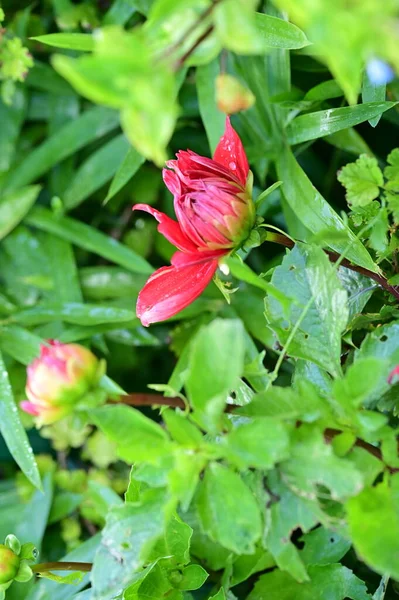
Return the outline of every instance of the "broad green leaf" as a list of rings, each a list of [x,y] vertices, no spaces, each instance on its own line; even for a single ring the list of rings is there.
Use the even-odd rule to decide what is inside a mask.
[[[326,565],[340,561],[343,556],[348,552],[351,546],[351,540],[342,536],[335,531],[326,529],[323,525],[302,536],[300,540],[304,546],[300,552],[300,556],[303,562],[307,565]]]
[[[346,198],[349,204],[354,207],[360,207],[365,206],[380,195],[380,188],[384,186],[383,176],[376,159],[363,154],[353,163],[349,163],[342,168],[338,174],[338,179],[346,190]]]
[[[219,63],[216,59],[207,65],[198,67],[196,71],[196,82],[200,113],[206,132],[212,155],[224,131],[225,121],[225,116],[218,108],[216,102],[215,89],[215,85],[216,78],[220,72]]]
[[[375,84],[371,82],[368,76],[367,71],[364,72],[362,87],[362,99],[363,103],[378,102],[385,101],[386,95],[386,84]],[[372,127],[376,127],[380,120],[381,115],[377,115],[376,117],[369,119],[369,122]]]
[[[146,281],[146,276],[132,273],[126,270],[113,266],[95,266],[93,267],[84,267],[79,270],[80,283],[85,297],[88,299],[99,300],[128,297],[132,298],[136,297]]]
[[[33,543],[36,548],[40,551],[47,524],[53,498],[53,474],[47,473],[43,479],[43,490],[36,490],[29,502],[26,504],[21,512],[21,519],[15,531],[16,536],[23,542],[29,541]],[[34,514],[36,518],[34,520],[30,517]]]
[[[332,79],[318,84],[309,90],[305,95],[304,100],[319,102],[330,99],[341,97],[343,96],[343,91],[334,79]]]
[[[398,496],[399,487],[397,473],[392,479],[392,486],[389,486],[387,481],[380,483],[376,486],[364,489],[362,493],[347,502],[346,507],[350,534],[356,551],[360,558],[374,570],[382,574],[389,573],[394,579],[399,579],[399,567],[397,558],[398,552],[399,521]]]
[[[182,590],[195,590],[201,588],[202,586],[208,578],[208,573],[200,565],[192,564],[185,567],[182,572],[182,579],[177,583],[176,588]]]
[[[118,126],[118,115],[115,111],[102,107],[93,107],[71,122],[66,124],[34,150],[27,155],[7,177],[4,184],[4,191],[10,191],[30,183],[42,176],[52,167],[81,148],[110,132]]]
[[[220,588],[220,589],[217,593],[217,594],[210,597],[209,600],[226,600],[226,596],[225,593],[224,588]]]
[[[93,325],[105,323],[133,321],[136,315],[131,311],[111,306],[105,306],[92,304],[70,303],[66,303],[58,306],[42,305],[38,305],[34,308],[22,311],[14,315],[13,318],[16,322],[28,325],[34,325],[57,320],[62,320],[69,323],[84,325]]]
[[[13,229],[14,229],[26,215],[38,197],[41,187],[37,185],[32,185],[1,195],[0,200],[0,240],[8,234]]]
[[[0,353],[0,427],[1,433],[5,441],[12,456],[26,476],[36,487],[41,488],[40,476],[34,455],[24,428],[21,423],[15,403],[6,367]]]
[[[388,361],[370,356],[370,357],[357,358],[355,362],[351,364],[345,374],[345,378],[335,380],[333,387],[333,393],[336,399],[344,406],[351,406],[360,407],[370,399],[372,399],[387,379],[388,367]]]
[[[268,516],[269,526],[265,534],[264,545],[272,555],[280,569],[287,571],[298,581],[307,581],[308,577],[306,569],[298,550],[292,542],[291,537],[292,532],[299,528],[304,532],[311,530],[318,522],[320,518],[320,510],[316,502],[311,500],[308,496],[294,494],[288,487],[280,482],[271,480],[271,490],[278,500],[271,505]]]
[[[233,586],[245,581],[254,574],[265,570],[275,566],[275,562],[270,552],[260,547],[256,549],[255,554],[249,555],[241,555],[234,560],[233,567],[233,575],[231,581],[231,585]]]
[[[66,192],[63,199],[67,210],[74,208],[108,181],[109,181],[119,167],[129,147],[129,142],[122,133],[106,143],[92,154],[86,160],[77,171]]]
[[[85,51],[92,51],[94,48],[94,42],[93,35],[80,33],[52,33],[50,34],[42,35],[31,38],[36,41],[54,47],[72,50]]]
[[[102,21],[103,25],[109,25],[114,24],[121,25],[125,25],[136,11],[137,7],[136,6],[137,2],[130,0],[115,0],[108,10],[104,17]]]
[[[281,345],[286,344],[294,327],[298,328],[288,348],[288,354],[312,361],[336,375],[340,373],[341,335],[346,325],[348,316],[347,295],[340,285],[336,272],[321,248],[297,244],[290,253],[285,256],[281,265],[274,270],[271,283],[281,293],[291,300],[288,310],[276,296],[269,293],[265,301],[266,315],[270,327],[276,334]]]
[[[0,173],[7,172],[11,167],[12,161],[14,157],[16,149],[16,143],[26,114],[27,106],[27,97],[24,88],[16,88],[12,103],[8,106],[0,99],[0,120],[1,124],[0,133],[0,145],[1,149],[0,160]]]
[[[129,504],[111,509],[107,519],[106,525],[102,532],[102,542],[95,557],[92,575],[92,584],[96,600],[108,600],[113,597],[119,595],[130,581],[133,575],[143,567],[153,546],[164,531],[165,521],[166,499],[164,490],[149,490],[143,497],[142,503]]]
[[[363,486],[362,474],[358,471],[352,463],[345,459],[337,457],[330,446],[326,444],[321,431],[310,425],[303,425],[294,432],[292,438],[292,457],[282,464],[281,469],[286,482],[311,497],[317,498],[317,485],[322,485],[329,489],[332,497],[337,500],[345,499],[358,493],[362,490]]]
[[[380,115],[395,106],[396,102],[370,102],[354,106],[331,109],[324,110],[299,116],[290,123],[287,129],[288,140],[290,144],[298,144],[334,133],[342,129],[351,127]]]
[[[219,543],[226,548],[238,554],[250,554],[254,552],[254,545],[261,535],[262,527],[260,509],[252,493],[237,473],[217,463],[211,463],[206,470],[204,478],[200,485],[198,500],[198,509],[204,531],[208,534],[210,538]]]
[[[208,428],[217,429],[229,394],[238,383],[239,379],[242,374],[244,365],[244,329],[240,320],[227,320],[217,319],[200,330],[190,345],[191,356],[189,366],[189,371],[186,381],[186,387],[190,402],[201,421],[205,423]]]
[[[124,158],[114,176],[104,202],[106,203],[122,189],[135,174],[144,161],[144,157],[137,152],[134,148],[129,148]]]
[[[374,154],[361,135],[359,134],[355,128],[351,127],[323,137],[324,141],[339,149],[356,155],[367,154],[371,156]]]
[[[338,253],[345,253],[345,257],[357,265],[378,273],[379,269],[374,263],[365,247],[314,187],[294,157],[290,149],[286,147],[279,154],[276,161],[278,176],[283,182],[282,190],[286,201],[298,219],[311,233],[316,234],[326,232],[325,238],[328,245]],[[327,231],[343,233],[346,241],[328,240]]]
[[[340,564],[333,564],[324,566],[313,566],[309,567],[310,582],[298,583],[287,574],[281,571],[275,570],[260,577],[253,590],[248,596],[248,600],[302,600],[315,600],[315,598],[324,598],[330,600],[371,600],[371,596],[367,592],[366,584],[361,580],[348,568]]]
[[[71,302],[81,303],[83,299],[79,281],[77,268],[73,250],[71,244],[61,238],[47,233],[45,240],[44,247],[48,254],[47,254],[54,282],[54,293],[57,302],[61,304]]]
[[[281,18],[257,12],[255,15],[255,25],[258,36],[266,47],[282,49],[300,49],[310,44],[304,32],[295,25]]]
[[[289,457],[289,436],[285,426],[279,421],[272,418],[255,418],[252,422],[240,424],[231,431],[226,440],[227,447],[238,464],[242,468],[250,467],[267,470],[272,468],[277,463]]]
[[[48,520],[50,525],[51,524],[55,523],[68,516],[77,509],[82,502],[83,498],[83,495],[67,491],[62,491],[64,492],[57,493],[54,498]]]
[[[111,440],[117,443],[117,451],[119,456],[127,462],[156,462],[158,458],[167,455],[171,450],[171,445],[165,432],[159,425],[134,408],[119,404],[109,405],[96,409],[90,411],[90,417],[94,422],[105,434]]]
[[[26,221],[27,223],[45,231],[52,233],[90,252],[94,253],[134,272],[150,274],[153,270],[147,261],[123,244],[88,225],[68,217],[59,217],[43,207],[36,207],[28,216]]]
[[[399,148],[394,148],[389,154],[387,158],[388,166],[384,168],[384,173],[385,177],[389,180],[389,183],[395,183],[399,178]]]
[[[160,566],[158,562],[154,562],[143,570],[137,573],[131,578],[129,587],[125,591],[123,595],[123,600],[147,600],[159,598],[171,597],[171,600],[175,600],[174,590],[165,570]]]

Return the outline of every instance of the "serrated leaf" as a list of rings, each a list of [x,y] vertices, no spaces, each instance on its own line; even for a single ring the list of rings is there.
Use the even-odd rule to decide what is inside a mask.
[[[380,189],[383,185],[383,176],[376,159],[363,154],[353,163],[348,164],[342,168],[338,175],[338,179],[346,189],[346,198],[349,204],[354,207],[365,206],[380,195]]]
[[[385,167],[384,172],[385,177],[390,181],[395,181],[399,179],[399,148],[395,148],[395,149],[391,151],[387,158],[387,163],[388,161],[389,166]]]
[[[254,496],[238,474],[227,468],[217,463],[211,463],[207,469],[203,480],[201,484],[198,499],[198,510],[204,531],[208,534],[210,538],[219,543],[226,548],[238,554],[251,554],[254,550],[254,545],[261,535],[261,518],[260,511]],[[228,495],[225,490],[229,490]]]
[[[279,292],[286,295],[291,301],[287,314],[279,300],[269,293],[265,301],[266,316],[270,327],[277,334],[280,344],[285,345],[293,328],[297,325],[297,330],[288,348],[288,354],[312,361],[334,374],[340,374],[341,334],[345,328],[348,316],[347,295],[341,286],[333,267],[324,252],[319,248],[299,244],[285,256],[281,265],[274,270],[271,283]]]
[[[372,488],[366,488],[362,493],[348,501],[346,505],[349,528],[355,549],[361,559],[365,562],[374,570],[382,574],[388,573],[396,579],[399,579],[398,547],[399,525],[399,513],[397,499],[399,488],[398,474],[392,477],[392,487],[385,481]]]

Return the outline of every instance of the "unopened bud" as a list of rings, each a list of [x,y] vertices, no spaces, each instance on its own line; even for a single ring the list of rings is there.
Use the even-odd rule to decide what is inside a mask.
[[[20,565],[20,558],[8,547],[6,545],[0,544],[0,584],[5,584],[11,582],[15,578],[18,573]]]
[[[57,341],[50,340],[47,345],[42,345],[40,357],[34,360],[28,367],[26,393],[28,400],[21,403],[21,409],[37,417],[38,425],[45,425],[53,423],[73,412],[76,406],[97,384],[104,371],[103,362],[98,360],[93,353],[84,347],[77,344],[63,344]]]
[[[233,76],[226,74],[222,74],[217,77],[216,82],[216,99],[219,110],[227,114],[231,114],[248,109],[255,103],[255,97],[250,90],[243,85]]]

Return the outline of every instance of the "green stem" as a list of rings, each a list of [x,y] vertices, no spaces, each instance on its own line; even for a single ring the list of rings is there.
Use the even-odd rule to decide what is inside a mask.
[[[71,571],[90,572],[92,569],[92,563],[76,562],[50,562],[46,563],[42,563],[34,565],[31,568],[34,573],[37,573],[53,571]]]

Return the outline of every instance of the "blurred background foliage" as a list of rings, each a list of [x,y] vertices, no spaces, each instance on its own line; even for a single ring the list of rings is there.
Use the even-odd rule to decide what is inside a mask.
[[[146,392],[149,384],[162,384],[180,393],[178,381],[187,343],[202,326],[218,316],[238,319],[243,325],[246,363],[251,365],[246,376],[255,391],[262,391],[267,379],[265,368],[273,370],[278,348],[274,332],[265,324],[263,286],[239,280],[229,306],[212,283],[202,297],[171,321],[144,329],[136,318],[134,308],[138,293],[153,269],[169,261],[174,248],[156,231],[156,224],[147,216],[131,214],[134,202],[151,204],[173,216],[172,198],[162,183],[161,167],[180,148],[211,156],[223,131],[225,116],[218,106],[223,105],[223,89],[216,86],[220,73],[232,75],[250,96],[249,109],[233,116],[233,123],[242,138],[255,177],[255,197],[279,179],[283,182],[259,206],[266,223],[283,229],[298,240],[322,236],[324,245],[340,253],[352,241],[346,256],[357,265],[378,271],[377,263],[395,277],[398,173],[382,172],[387,156],[398,144],[398,4],[396,0],[3,0],[0,33],[0,389],[2,398],[0,427],[6,444],[1,450],[3,480],[0,484],[1,528],[3,537],[14,530],[42,548],[43,555],[52,560],[67,552],[76,560],[91,560],[99,537],[91,537],[103,527],[109,506],[121,504],[129,475],[126,465],[116,459],[115,444],[100,431],[73,420],[35,432],[30,416],[15,413],[14,404],[24,398],[25,368],[37,354],[42,339],[53,338],[90,345],[98,355],[106,359],[109,377],[128,392]],[[361,313],[374,290],[369,280],[345,271],[341,277],[352,301],[350,321],[354,326],[347,332],[347,352],[366,332],[396,315],[382,310],[382,292],[376,292],[364,315]],[[33,589],[12,586],[7,598],[86,600],[92,597],[66,587],[55,595],[55,583],[41,582]],[[269,243],[251,250],[246,264],[271,279],[272,268],[281,263],[282,249]],[[376,589],[380,578],[357,562],[353,552],[346,563]],[[288,385],[294,366],[289,361],[283,362],[278,384]],[[337,182],[337,171],[366,153],[371,162],[360,159],[357,171],[343,170]],[[371,222],[367,235],[360,236],[368,249],[352,234]],[[277,324],[282,316],[271,302],[267,310]],[[278,579],[267,598],[280,598]],[[249,591],[238,586],[237,597],[244,598]],[[45,496],[34,490],[42,479]],[[398,163],[395,153],[389,163],[393,170]],[[219,569],[216,553],[210,571]],[[23,471],[17,473],[9,451]],[[146,407],[144,412],[159,420],[158,415]]]

